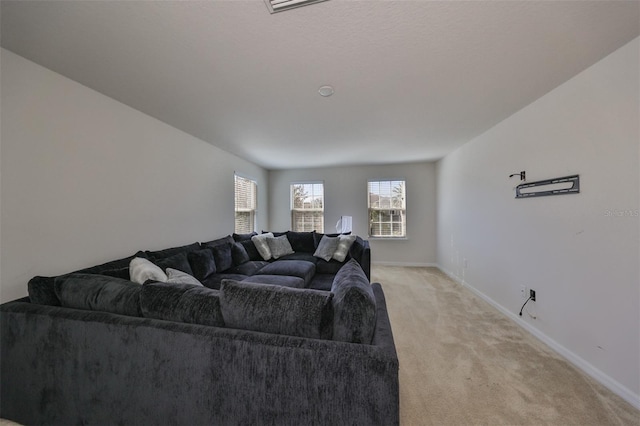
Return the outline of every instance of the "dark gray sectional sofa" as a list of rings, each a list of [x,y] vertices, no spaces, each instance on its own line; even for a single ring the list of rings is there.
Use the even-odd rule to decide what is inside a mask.
[[[243,424],[295,425],[308,424],[389,425],[399,424],[398,362],[382,286],[369,283],[370,253],[368,242],[357,237],[344,262],[316,259],[311,251],[322,237],[314,233],[284,233],[295,252],[271,262],[255,257],[248,236],[235,235],[212,241],[135,255],[58,277],[36,277],[29,282],[29,297],[0,305],[0,417],[26,424],[238,425]],[[205,286],[151,281],[140,285],[129,281],[127,264],[136,256],[145,256],[161,267],[187,267]],[[212,252],[215,266],[200,261],[207,253]]]

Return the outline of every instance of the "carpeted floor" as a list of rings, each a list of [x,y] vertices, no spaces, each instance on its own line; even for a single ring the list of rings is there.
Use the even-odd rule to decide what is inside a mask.
[[[372,281],[383,283],[400,364],[400,401],[401,425],[635,425],[640,425],[640,413],[632,406],[583,373],[469,290],[455,283],[436,268],[397,267],[374,265],[372,269]]]

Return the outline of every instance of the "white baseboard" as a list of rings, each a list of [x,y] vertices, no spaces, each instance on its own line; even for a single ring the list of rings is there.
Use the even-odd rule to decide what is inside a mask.
[[[391,266],[414,267],[438,267],[438,264],[434,263],[422,263],[410,262],[376,261],[372,261],[371,263],[372,265]]]
[[[541,341],[578,368],[639,410],[640,410],[640,395],[638,395],[585,360],[573,352],[569,350],[518,316],[475,288],[441,267],[437,266],[441,271],[455,282],[466,287],[476,295],[497,309],[507,317]]]

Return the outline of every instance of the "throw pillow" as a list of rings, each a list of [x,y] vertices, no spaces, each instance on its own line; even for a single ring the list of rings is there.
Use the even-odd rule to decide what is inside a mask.
[[[251,260],[246,250],[244,245],[238,242],[236,242],[231,246],[232,254],[233,265],[238,266],[247,262]],[[251,242],[250,240],[247,241]]]
[[[193,276],[193,272],[188,261],[188,256],[187,252],[181,252],[165,258],[155,260],[152,262],[161,268],[161,269],[166,271],[167,268],[175,269],[186,273]]]
[[[170,283],[193,284],[202,286],[201,282],[191,275],[179,270],[171,268],[167,268],[166,271],[168,278],[166,282]]]
[[[349,251],[356,239],[356,235],[338,235],[339,243],[333,255],[334,259],[340,262],[344,262]]]
[[[257,235],[257,232],[251,232],[253,233],[239,234],[233,233],[232,236],[235,242],[238,242],[250,240],[253,236]]]
[[[267,242],[272,256],[275,259],[277,259],[288,254],[294,253],[292,248],[286,235],[282,235],[278,237],[267,238]]]
[[[222,281],[220,301],[222,315],[225,323],[228,327],[247,330],[319,339],[331,339],[333,318],[331,307],[332,293],[316,290],[292,288],[275,285],[255,283],[249,283],[226,279]]]
[[[223,272],[231,268],[233,264],[232,252],[230,243],[224,243],[215,246],[211,248],[215,262],[217,272]]]
[[[235,242],[232,236],[231,235],[227,235],[227,236],[213,240],[207,242],[201,243],[202,246],[209,247],[214,247],[219,245],[228,243],[231,244]]]
[[[250,262],[251,261],[263,261],[263,259],[252,240],[250,239],[239,242],[245,249],[249,257]]]
[[[372,288],[365,274],[360,265],[355,259],[351,259],[337,272],[330,291],[334,294],[333,303],[334,316],[333,335],[333,340],[355,343],[370,344],[373,338],[376,322],[376,303]]]
[[[252,237],[251,240],[254,244],[256,248],[261,256],[265,261],[271,259],[272,255],[269,246],[267,242],[267,238],[272,238],[274,237],[273,233],[264,233]]]
[[[322,259],[328,262],[332,258],[334,253],[338,247],[339,241],[338,237],[331,237],[324,235],[320,241],[318,247],[314,253],[314,256]]]
[[[206,281],[211,275],[216,273],[216,267],[212,249],[204,249],[189,253],[188,258],[194,277],[200,281]]]
[[[148,280],[152,280],[156,281],[165,282],[168,278],[162,269],[147,259],[137,257],[132,259],[129,266],[129,273],[131,281],[142,284]]]

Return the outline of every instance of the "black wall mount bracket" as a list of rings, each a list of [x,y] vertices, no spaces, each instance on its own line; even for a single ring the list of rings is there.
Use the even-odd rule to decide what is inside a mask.
[[[580,184],[579,175],[568,176],[519,184],[516,188],[516,194],[515,198],[526,198],[546,196],[556,195],[575,194],[580,193]],[[529,190],[529,188],[540,188],[537,190]]]

